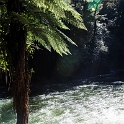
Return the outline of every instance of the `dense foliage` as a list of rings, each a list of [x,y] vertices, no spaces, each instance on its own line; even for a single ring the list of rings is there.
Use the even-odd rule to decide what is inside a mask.
[[[76,10],[81,14],[84,20],[86,26],[88,30],[88,32],[82,32],[78,29],[73,28],[73,30],[71,30],[70,37],[78,44],[78,48],[72,46],[71,48],[72,56],[64,56],[63,58],[59,57],[60,65],[58,64],[56,68],[61,68],[56,71],[58,72],[62,69],[61,74],[67,76],[71,77],[78,76],[80,75],[81,79],[83,77],[99,75],[114,72],[118,70],[123,70],[124,68],[124,51],[123,38],[124,32],[123,34],[124,25],[122,19],[123,21],[123,0],[113,1],[115,0],[107,1],[105,0],[101,1],[97,1],[100,2],[99,7],[96,11],[91,11],[93,6],[97,6],[92,3],[94,2],[87,2],[83,0],[76,0],[73,5]],[[66,72],[67,68],[69,69],[67,70],[72,70],[70,74],[68,74],[69,72],[70,71]],[[92,5],[90,9],[89,10],[89,5]]]
[[[83,21],[80,14],[71,7],[68,2],[65,2],[65,0],[23,0],[25,1],[19,0],[2,0],[0,3],[0,14],[1,18],[0,23],[0,38],[1,36],[0,43],[0,68],[1,68],[9,72],[7,76],[9,76],[8,81],[12,83],[12,87],[13,103],[14,109],[17,115],[17,124],[27,124],[28,122],[28,117],[29,113],[28,108],[28,98],[31,76],[31,70],[29,70],[28,65],[28,60],[27,62],[30,52],[31,54],[36,47],[37,49],[37,43],[41,44],[44,47],[51,52],[51,48],[61,55],[64,54],[69,54],[70,52],[67,45],[66,41],[68,41],[73,44],[76,45],[73,41],[62,32],[62,28],[64,30],[69,30],[68,26],[65,23],[65,22],[75,26],[79,28],[87,30],[83,23]]]
[[[22,7],[20,11],[22,11],[20,13],[14,12],[7,12],[7,0],[3,0],[1,1],[0,10],[0,14],[1,18],[0,25],[0,33],[1,37],[0,41],[1,53],[0,59],[1,63],[1,68],[6,69],[6,67],[7,63],[5,61],[7,57],[6,50],[6,40],[5,38],[9,32],[10,23],[12,22],[16,22],[18,21],[23,24],[27,31],[27,49],[28,49],[30,53],[34,48],[35,46],[34,42],[37,41],[50,51],[51,51],[51,47],[57,52],[61,55],[62,55],[62,53],[66,54],[70,53],[68,47],[66,43],[66,39],[67,40],[73,44],[76,44],[62,32],[61,29],[70,30],[64,22],[67,22],[79,28],[86,29],[83,23],[83,21],[79,14],[66,2],[63,0],[64,1],[54,0],[31,0],[19,1]],[[33,48],[30,47],[34,46]]]

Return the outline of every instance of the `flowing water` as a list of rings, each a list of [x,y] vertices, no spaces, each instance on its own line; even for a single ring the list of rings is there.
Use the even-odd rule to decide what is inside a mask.
[[[124,124],[124,84],[118,85],[114,81],[113,85],[102,85],[94,83],[87,85],[83,85],[75,86],[72,88],[64,91],[58,92],[53,92],[46,95],[47,94],[40,95],[33,97],[30,98],[30,107],[29,124]],[[0,124],[15,124],[16,122],[16,118],[12,110],[12,100],[10,99],[1,99],[0,102]]]

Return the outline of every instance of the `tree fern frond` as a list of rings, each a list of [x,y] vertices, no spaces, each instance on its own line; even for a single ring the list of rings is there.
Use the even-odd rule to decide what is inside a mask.
[[[23,24],[25,25],[29,25],[29,20],[27,18],[26,14],[20,13],[22,14],[19,14],[15,12],[11,12],[10,14],[11,20],[16,21],[17,20]]]
[[[48,10],[55,14],[56,17],[59,18],[63,17],[66,18],[64,11],[63,12],[62,8],[59,8],[59,7],[54,0],[49,1],[51,0],[32,0],[32,3],[34,3],[34,5],[40,9],[42,12],[42,9],[45,13],[47,9]],[[60,14],[61,12],[61,16]]]
[[[47,10],[46,11],[45,13],[43,12],[37,14],[36,12],[35,16],[36,20],[38,20],[40,25],[40,22],[42,24],[54,26],[56,27],[56,26],[63,29],[68,29],[69,31],[69,28],[61,21],[63,20],[61,20],[57,18],[56,18],[54,14]]]
[[[61,31],[60,30],[56,30],[59,32],[59,35],[74,45],[76,45],[77,46],[75,42],[74,42],[67,36]]]
[[[23,20],[26,21],[26,19],[29,21],[29,28],[31,25],[34,26],[40,24],[48,25],[55,26],[56,28],[56,26],[63,29],[69,30],[69,28],[63,23],[61,19],[56,18],[55,15],[48,10],[46,10],[45,14],[43,11],[39,12],[35,12],[32,16],[32,13],[27,13],[27,15],[26,13],[27,17],[25,17],[25,20],[23,18],[22,23],[23,21]]]
[[[35,29],[33,30],[29,32],[28,31],[28,35],[30,35],[28,39],[30,41],[37,41],[44,47],[48,50],[51,51],[51,47],[47,42],[48,39],[45,37],[44,38],[42,34],[42,38],[40,32],[39,33],[39,28],[38,30],[36,29]],[[41,29],[40,28],[40,30],[41,30]]]
[[[41,28],[43,29],[32,29],[33,34],[35,34],[38,38],[43,40],[44,41],[46,42],[44,43],[52,47],[55,51],[61,55],[63,54],[61,53],[68,54],[70,53],[67,45],[65,41],[64,37],[64,35],[62,39],[62,33],[60,36],[60,32],[56,29],[56,30],[49,26],[49,27],[42,25]]]
[[[61,31],[58,29],[64,29],[69,30],[69,28],[65,25],[65,21],[79,28],[87,30],[83,23],[83,21],[79,13],[76,12],[69,4],[64,1],[66,0],[30,0],[30,8],[29,5],[29,1],[25,2],[26,6],[26,11],[27,9],[26,16],[27,14],[30,22],[29,27],[29,31],[31,31],[37,41],[43,45],[44,47],[50,51],[52,46],[55,51],[61,55],[62,55],[62,53],[66,54],[70,53],[70,52],[66,43],[66,41],[68,41],[73,44],[76,45],[74,42]]]
[[[41,16],[44,11],[45,15],[47,13],[58,20],[58,21],[61,20],[65,20],[70,23],[75,25],[76,27],[78,26],[78,28],[85,29],[86,31],[86,28],[83,23],[83,21],[79,13],[76,11],[68,4],[63,0],[32,0],[31,3],[32,1],[32,5],[36,6],[34,7],[37,8],[37,12],[40,12],[38,13],[42,12],[41,14]],[[78,21],[78,24],[77,23]]]
[[[66,17],[68,17],[64,20],[71,24],[75,26],[76,27],[80,28],[81,29],[87,30],[84,24],[83,19],[82,21],[78,20],[76,19],[78,18],[74,18],[71,12],[64,12],[66,13]]]

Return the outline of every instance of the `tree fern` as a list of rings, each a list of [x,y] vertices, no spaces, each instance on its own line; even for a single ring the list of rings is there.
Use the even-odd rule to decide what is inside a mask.
[[[26,9],[26,16],[27,14],[30,21],[30,22],[28,30],[32,32],[40,43],[46,48],[47,48],[49,51],[51,46],[56,52],[58,52],[61,56],[63,52],[65,54],[70,53],[67,45],[66,44],[65,39],[66,39],[72,43],[74,44],[72,40],[69,38],[63,33],[58,30],[58,28],[63,29],[69,30],[69,28],[64,23],[65,21],[79,28],[85,29],[86,31],[86,28],[83,23],[83,21],[79,13],[78,13],[68,4],[63,0],[31,0],[29,5],[29,1],[25,1],[24,7],[25,5]],[[31,9],[27,6],[31,5]],[[31,10],[35,7],[34,11]],[[48,44],[48,48],[47,46]]]
[[[20,13],[12,12],[7,13],[6,8],[7,1],[5,0],[0,1],[3,3],[0,7],[0,13],[2,13],[3,18],[6,23],[4,24],[6,25],[2,25],[3,29],[1,30],[0,28],[0,31],[4,30],[4,31],[6,35],[9,31],[6,30],[8,26],[9,29],[9,23],[17,21],[25,25],[27,29],[27,43],[29,44],[33,44],[31,43],[36,40],[47,49],[50,51],[51,51],[51,47],[58,53],[61,55],[70,53],[67,45],[66,42],[67,41],[72,42],[70,43],[75,44],[74,42],[61,31],[58,29],[62,29],[69,30],[68,26],[66,24],[69,23],[79,28],[86,30],[86,27],[85,27],[82,19],[80,14],[71,7],[68,2],[65,2],[65,0],[20,0],[21,3],[23,8],[21,12]],[[28,37],[28,35],[32,35],[32,37],[29,36]],[[64,22],[68,22],[65,24]],[[29,37],[30,37],[30,41],[29,38]],[[3,10],[3,14],[2,12]]]
[[[83,21],[81,17],[69,4],[64,1],[66,0],[10,0],[1,0],[0,7],[0,62],[0,67],[6,70],[7,68],[5,67],[8,67],[8,72],[9,70],[11,76],[10,81],[12,81],[13,103],[15,111],[17,114],[17,124],[27,124],[28,122],[28,101],[29,85],[31,78],[31,71],[29,71],[27,64],[28,52],[26,51],[32,51],[32,47],[33,42],[37,41],[50,51],[52,47],[57,53],[61,54],[59,55],[65,54],[69,54],[70,52],[67,44],[66,43],[67,40],[73,44],[76,44],[62,32],[61,29],[68,30],[69,30],[68,26],[63,22],[67,22],[79,28],[86,29],[83,23]]]

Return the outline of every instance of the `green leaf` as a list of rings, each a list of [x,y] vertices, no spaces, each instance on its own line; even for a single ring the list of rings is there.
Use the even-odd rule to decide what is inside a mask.
[[[88,9],[91,11],[95,10],[93,11],[97,10],[102,1],[103,0],[94,0],[92,1],[88,0]]]

